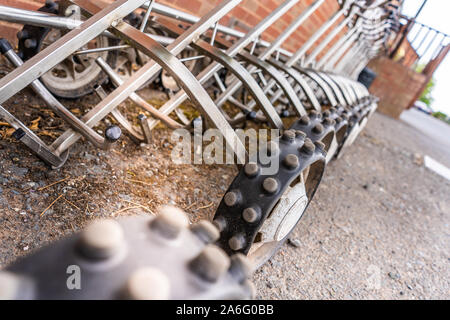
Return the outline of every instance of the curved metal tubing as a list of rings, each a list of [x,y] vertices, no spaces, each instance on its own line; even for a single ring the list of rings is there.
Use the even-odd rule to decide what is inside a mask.
[[[305,94],[309,102],[310,102],[314,109],[320,112],[321,110],[321,106],[315,95],[313,91],[309,85],[300,73],[296,70],[285,65],[278,61],[273,59],[269,59],[268,62],[274,66],[278,68],[290,76],[301,88]]]
[[[199,40],[192,44],[194,48],[220,63],[236,76],[248,90],[254,100],[266,116],[268,120],[274,128],[282,129],[284,126],[282,121],[272,104],[254,78],[238,61],[227,55],[219,49],[214,47],[202,40]]]
[[[267,62],[259,59],[252,55],[247,52],[242,52],[238,55],[249,63],[259,68],[267,73],[270,77],[274,79],[283,91],[286,97],[294,108],[299,116],[308,115],[303,105],[297,95],[294,89],[282,73],[277,70],[277,69]]]
[[[334,94],[331,87],[313,70],[296,67],[295,69],[299,71],[301,73],[305,75],[312,80],[322,89],[326,96],[332,107],[337,106],[338,103]]]
[[[117,36],[124,38],[153,59],[139,70],[121,86],[116,89],[85,116],[87,124],[92,126],[114,109],[146,81],[162,69],[155,61],[164,67],[178,82],[192,100],[214,126],[221,130],[226,142],[235,153],[240,163],[245,163],[246,151],[243,145],[220,111],[200,84],[184,65],[175,57],[195,39],[241,0],[231,0],[225,2],[200,20],[199,22],[190,28],[166,48],[138,30],[122,22],[112,29]],[[55,142],[60,152],[80,139],[75,132],[67,131]],[[84,0],[75,0],[81,7],[92,14],[101,10],[98,6]]]

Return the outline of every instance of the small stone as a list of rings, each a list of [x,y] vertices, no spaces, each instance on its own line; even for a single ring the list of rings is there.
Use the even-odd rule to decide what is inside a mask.
[[[294,247],[297,248],[301,246],[301,242],[297,239],[295,239],[289,238],[288,240],[288,244],[289,244]]]
[[[391,279],[395,280],[399,280],[400,279],[400,275],[398,273],[390,272],[389,271],[388,275]]]
[[[419,166],[423,166],[424,162],[424,159],[422,155],[418,153],[415,153],[414,156],[414,163]]]

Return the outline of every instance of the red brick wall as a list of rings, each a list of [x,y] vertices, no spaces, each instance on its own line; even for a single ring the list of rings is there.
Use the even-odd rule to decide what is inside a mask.
[[[382,57],[373,60],[369,63],[368,67],[376,72],[377,76],[372,84],[369,91],[380,98],[380,102],[377,110],[394,118],[399,118],[401,112],[407,108],[418,92],[422,90],[423,86],[427,81],[427,77],[414,71],[409,68],[404,66],[399,62],[395,62],[386,57]]]
[[[221,21],[222,24],[227,25],[232,17],[236,18],[245,24],[250,27],[255,26],[260,20],[266,16],[281,4],[285,0],[244,0]],[[284,44],[284,48],[292,51],[296,50],[330,17],[339,9],[337,0],[327,0],[320,7]],[[314,0],[301,0],[261,36],[265,40],[270,41],[276,38],[305,8],[311,4]],[[160,3],[166,4],[178,9],[200,16],[206,13],[222,1],[220,0],[156,0]],[[0,4],[21,8],[35,10],[41,6],[46,0],[0,0]],[[15,35],[21,26],[8,23],[0,22],[0,36],[7,38],[15,43],[17,41]],[[113,0],[100,0],[103,2],[110,2]]]

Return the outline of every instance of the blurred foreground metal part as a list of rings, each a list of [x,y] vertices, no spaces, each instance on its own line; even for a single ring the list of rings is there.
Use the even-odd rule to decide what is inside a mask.
[[[190,225],[184,212],[174,207],[163,207],[155,218],[141,211],[135,211],[136,216],[121,218],[117,220],[98,220],[91,223],[82,232],[57,241],[19,260],[0,272],[0,299],[135,299],[142,300],[165,299],[249,299],[254,298],[254,287],[248,279],[251,273],[249,263],[243,255],[236,255],[229,257],[220,249],[211,243],[218,239],[219,233],[211,223],[204,221]]]

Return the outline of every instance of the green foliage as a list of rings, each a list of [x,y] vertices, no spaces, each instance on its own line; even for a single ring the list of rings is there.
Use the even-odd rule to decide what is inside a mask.
[[[432,78],[427,85],[424,91],[419,99],[420,101],[424,102],[427,106],[431,108],[432,102],[433,104],[434,99],[432,96],[432,92],[435,86],[435,82],[434,78]]]
[[[450,124],[450,119],[445,113],[441,112],[437,111],[439,112],[434,112],[433,115],[434,117],[447,123]]]

